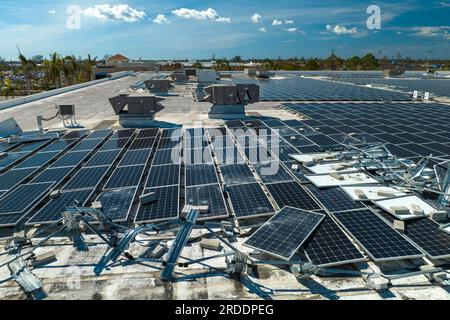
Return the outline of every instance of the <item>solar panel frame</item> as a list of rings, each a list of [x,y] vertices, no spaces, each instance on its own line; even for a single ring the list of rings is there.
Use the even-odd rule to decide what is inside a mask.
[[[168,186],[154,189],[146,189],[143,193],[155,192],[158,200],[146,206],[139,204],[139,206],[134,221],[136,224],[147,223],[154,223],[166,221],[178,218],[180,214],[180,186]],[[163,215],[159,214],[163,211]]]
[[[142,180],[146,165],[139,165],[137,166],[119,167],[113,172],[103,188],[103,192],[104,191],[112,190],[122,188],[139,186],[139,185]],[[131,171],[131,173],[126,173],[129,172]]]
[[[36,204],[40,198],[50,190],[53,184],[49,183],[43,183],[39,184],[32,184],[22,185],[17,188],[9,193],[1,199],[0,204],[0,216],[8,215],[21,214],[32,209]],[[20,198],[20,201],[16,200]],[[21,195],[20,197],[17,195]]]
[[[285,207],[275,215],[266,223],[245,241],[244,245],[251,248],[265,253],[269,255],[285,261],[290,261],[300,249],[306,240],[309,238],[325,217],[325,215],[320,213],[289,207]],[[268,245],[272,246],[271,249]]]
[[[25,169],[16,169],[10,170],[0,175],[0,188],[3,190],[8,190],[12,189],[26,180],[30,177],[38,170],[40,169],[36,168],[27,168]]]
[[[130,150],[125,153],[121,159],[118,166],[120,167],[138,165],[143,165],[147,164],[150,158],[152,153],[152,149],[145,149],[141,150]]]
[[[92,167],[107,166],[111,166],[119,157],[122,151],[123,150],[110,150],[106,151],[100,151],[95,154],[85,165],[84,167],[87,168]]]
[[[284,182],[278,183],[266,184],[266,187],[277,205],[280,208],[287,206],[309,211],[320,210],[321,208],[318,202],[296,181],[290,182]]]
[[[260,217],[270,216],[274,214],[276,210],[270,201],[267,194],[262,189],[258,183],[240,184],[226,187],[234,214],[237,220],[250,219]]]
[[[135,150],[150,149],[154,149],[157,139],[154,137],[150,138],[135,139],[134,141],[133,141],[128,149],[129,150]]]
[[[209,206],[209,212],[200,214],[199,220],[212,220],[229,217],[229,214],[225,199],[221,188],[219,184],[209,184],[211,185],[194,186],[185,188],[185,201],[186,205],[201,206]]]
[[[71,174],[75,169],[75,167],[62,167],[58,168],[49,168],[45,170],[35,177],[30,183],[36,183],[53,182],[57,184],[61,182]],[[56,172],[61,173],[55,178],[49,178],[51,177],[53,172]],[[47,178],[46,177],[46,176],[51,176]]]
[[[239,184],[253,183],[256,182],[256,178],[252,171],[247,164],[232,164],[228,165],[224,165],[220,166],[221,175],[225,184],[228,186]]]
[[[53,160],[60,155],[60,151],[56,151],[52,152],[48,152],[42,153],[40,152],[26,159],[26,160],[19,164],[15,166],[15,170],[16,169],[39,168],[44,166]]]
[[[213,164],[200,164],[196,165],[185,165],[185,186],[187,187],[207,185],[214,184],[218,184],[219,180],[216,168]]]
[[[83,189],[89,189],[94,188],[95,190],[110,170],[111,166],[102,166],[98,167],[93,167],[83,168],[76,173],[71,179],[61,190],[67,191],[71,191]]]
[[[308,188],[307,189],[326,210],[331,213],[337,212],[348,211],[368,208],[365,204],[359,201],[355,201],[340,188],[332,188],[320,189],[311,184],[304,187]]]
[[[115,223],[126,222],[130,216],[136,197],[138,189],[136,186],[131,188],[117,189],[109,191],[104,191],[97,197],[95,201],[99,201],[102,205],[102,209],[103,213]]]
[[[181,164],[173,164],[171,165],[159,166],[155,166],[151,167],[145,186],[146,189],[148,189],[167,186],[178,185],[180,184],[181,176]]]
[[[51,168],[67,167],[72,166],[77,166],[85,160],[92,152],[93,151],[81,151],[77,152],[70,152],[66,154],[54,162],[50,167]]]

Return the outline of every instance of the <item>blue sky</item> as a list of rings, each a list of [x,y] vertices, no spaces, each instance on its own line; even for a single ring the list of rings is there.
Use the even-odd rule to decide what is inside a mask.
[[[230,57],[238,55],[248,58],[256,58],[328,56],[333,48],[341,57],[371,53],[392,56],[400,53],[405,57],[426,57],[431,49],[431,58],[450,58],[450,1],[420,0],[398,1],[373,1],[349,0],[345,1],[327,0],[316,1],[296,0],[261,0],[257,1],[241,0],[192,1],[156,0],[149,1],[129,0],[110,1],[74,0],[69,1],[29,0],[16,1],[0,0],[0,56],[8,59],[17,58],[16,43],[27,56],[39,54],[46,56],[52,52],[85,56],[89,54],[102,57],[106,54],[122,53],[130,58],[164,59],[187,58]],[[366,11],[369,5],[378,5],[381,10],[381,30],[368,30],[366,22],[370,15]],[[67,9],[71,4],[79,7],[80,28],[70,30],[67,26]]]

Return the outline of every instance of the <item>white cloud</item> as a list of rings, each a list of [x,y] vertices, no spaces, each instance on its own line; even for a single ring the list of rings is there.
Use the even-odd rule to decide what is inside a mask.
[[[294,28],[286,28],[285,31],[288,32],[297,32],[298,30],[299,29],[292,27]]]
[[[427,26],[423,27],[418,27],[412,28],[412,31],[414,31],[413,35],[424,37],[435,37],[433,38],[439,37],[443,37],[447,39],[450,39],[448,31],[450,30],[450,26],[444,26],[432,27]]]
[[[260,31],[258,32],[267,33],[267,29],[264,27],[257,29]]]
[[[260,14],[256,13],[251,17],[251,21],[256,24],[262,22],[262,16]]]
[[[273,19],[272,25],[274,26],[278,26],[283,24],[283,21],[280,21],[276,19],[274,21]]]
[[[284,23],[287,24],[294,24],[294,21],[292,20],[285,20]]]
[[[326,29],[329,31],[334,33],[338,35],[350,34],[353,35],[358,34],[358,28],[356,27],[350,28],[350,29],[344,26],[340,25],[332,26],[327,24]]]
[[[166,18],[167,17],[163,14],[158,14],[154,20],[153,18],[153,22],[157,23],[158,24],[166,24],[171,22]]]
[[[204,20],[212,20],[218,22],[230,23],[231,22],[231,18],[227,17],[221,17],[214,9],[210,8],[207,8],[209,9],[203,11],[199,11],[194,9],[181,8],[176,10],[172,11],[172,13],[179,17],[187,19]]]
[[[126,4],[111,5],[109,4],[103,4],[101,5],[96,5],[93,7],[89,7],[83,11],[84,15],[88,17],[96,18],[102,21],[109,21],[107,20],[115,21],[132,22],[136,22],[142,20],[146,16],[146,12],[132,8]]]
[[[49,9],[48,14],[56,14],[56,10],[54,9],[50,10]]]

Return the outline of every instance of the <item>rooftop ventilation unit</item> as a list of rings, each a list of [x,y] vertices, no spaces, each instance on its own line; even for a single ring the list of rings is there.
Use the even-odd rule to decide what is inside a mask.
[[[174,87],[170,80],[164,79],[151,79],[153,80],[148,80],[144,82],[146,89],[150,91],[152,93],[167,93],[170,89],[174,88]]]

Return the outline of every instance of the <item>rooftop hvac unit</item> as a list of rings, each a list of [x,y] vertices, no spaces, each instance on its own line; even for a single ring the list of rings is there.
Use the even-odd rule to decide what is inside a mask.
[[[178,72],[174,72],[171,77],[175,82],[186,82],[187,80],[187,76],[185,71],[181,72],[182,71],[176,71]]]
[[[201,83],[217,83],[220,79],[220,75],[214,70],[199,70],[198,73],[198,82]]]
[[[162,92],[167,93],[171,88],[172,90],[173,86],[170,80],[164,79],[154,79],[152,80],[148,80],[144,82],[145,85],[147,89],[151,92],[157,93]]]
[[[240,105],[251,104],[259,102],[259,86],[254,84],[240,84],[236,85],[214,85],[204,88],[207,95],[205,98],[208,102],[210,102],[216,105]]]

